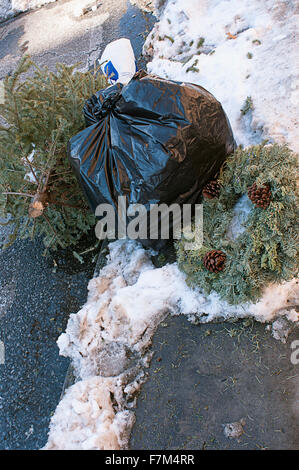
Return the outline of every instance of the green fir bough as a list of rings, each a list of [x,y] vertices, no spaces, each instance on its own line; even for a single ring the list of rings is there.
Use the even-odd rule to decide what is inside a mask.
[[[219,181],[221,185],[219,198],[203,200],[203,221],[204,245],[200,251],[185,251],[184,239],[177,243],[177,255],[179,267],[186,273],[188,283],[193,286],[197,286],[207,293],[215,291],[224,299],[231,303],[236,303],[256,300],[260,297],[262,289],[269,283],[292,279],[298,272],[298,192],[296,188],[296,176],[298,169],[296,157],[288,147],[275,144],[254,146],[244,150],[240,148],[228,159],[221,172]],[[250,200],[246,201],[250,209],[246,221],[242,223],[245,230],[235,238],[232,235],[231,225],[235,205],[241,197],[247,198],[248,189],[254,182],[259,186],[267,183],[271,190],[271,201],[266,209],[256,207]],[[210,250],[222,250],[226,255],[225,269],[218,273],[208,272],[203,263],[203,256]]]

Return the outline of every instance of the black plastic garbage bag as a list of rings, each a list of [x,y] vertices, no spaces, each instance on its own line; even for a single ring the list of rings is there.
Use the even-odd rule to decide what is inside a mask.
[[[102,203],[112,204],[117,209],[118,196],[126,196],[128,204],[144,204],[149,212],[150,204],[195,203],[203,186],[213,178],[228,155],[233,152],[235,144],[231,128],[226,115],[220,103],[207,90],[194,84],[165,80],[141,71],[136,73],[132,80],[125,86],[117,84],[96,93],[85,103],[84,112],[87,127],[69,141],[68,151],[71,164],[80,182],[92,210]]]

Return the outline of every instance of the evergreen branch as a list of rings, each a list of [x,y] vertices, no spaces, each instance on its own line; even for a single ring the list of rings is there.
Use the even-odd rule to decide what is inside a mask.
[[[71,208],[80,209],[84,210],[85,208],[81,205],[74,205],[67,203],[55,200],[50,198],[49,203],[50,204],[52,204],[63,207],[67,207]]]
[[[2,192],[2,194],[7,195],[18,195],[28,197],[34,198],[34,195],[26,193],[16,192]]]
[[[48,217],[47,218],[46,214],[43,213],[42,216],[47,222],[55,236],[55,238],[59,238],[57,233],[50,221]]]

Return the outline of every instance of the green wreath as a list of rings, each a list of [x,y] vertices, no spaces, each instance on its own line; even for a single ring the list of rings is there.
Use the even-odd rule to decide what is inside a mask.
[[[220,173],[219,182],[208,185],[203,193],[207,197],[203,199],[203,222],[204,246],[198,251],[185,251],[185,239],[180,240],[176,245],[178,265],[187,275],[187,284],[198,287],[208,294],[215,290],[222,298],[233,304],[248,301],[255,301],[260,297],[262,289],[269,283],[292,279],[298,272],[298,193],[296,187],[297,156],[286,146],[261,144],[244,149],[239,148],[226,162]],[[236,213],[237,207],[243,205],[249,209],[241,224],[244,229],[235,231],[240,220]]]

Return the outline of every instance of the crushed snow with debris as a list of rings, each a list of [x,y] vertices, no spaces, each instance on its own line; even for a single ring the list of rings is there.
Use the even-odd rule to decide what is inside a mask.
[[[0,9],[0,21],[4,21],[9,18],[23,12],[39,7],[48,3],[52,3],[57,0],[1,0]]]
[[[239,199],[235,205],[234,210],[233,216],[229,226],[227,230],[227,235],[229,239],[234,240],[241,234],[245,231],[245,224],[251,211],[253,206],[246,193],[239,198]]]
[[[279,143],[287,142],[293,150],[298,151],[297,127],[298,117],[297,105],[299,98],[296,67],[298,62],[295,36],[298,13],[295,2],[284,0],[242,0],[177,0],[169,0],[162,10],[158,21],[144,43],[144,51],[150,58],[150,62],[147,66],[148,71],[164,78],[195,83],[207,88],[221,103],[229,118],[237,142],[246,146],[267,138]],[[244,116],[240,111],[244,106],[248,96],[252,99],[253,109],[244,110]],[[200,48],[201,37],[205,41]]]
[[[32,143],[32,150],[30,153],[27,157],[27,162],[24,158],[24,166],[26,166],[30,168],[30,172],[29,170],[24,176],[24,179],[32,183],[37,184],[36,178],[35,177],[32,171],[32,169],[33,167],[35,172],[34,164],[35,146],[36,145]]]
[[[267,329],[271,331],[273,337],[278,340],[285,344],[289,336],[296,326],[296,322],[292,321],[286,317],[281,316],[270,325],[268,325]]]
[[[271,320],[283,314],[291,321],[298,321],[298,313],[290,307],[299,303],[299,294],[295,280],[276,286],[269,286],[258,303],[233,306],[221,300],[216,293],[206,296],[199,290],[192,290],[185,284],[185,275],[179,271],[177,264],[169,264],[161,268],[154,268],[150,258],[150,253],[141,247],[138,242],[122,240],[109,244],[110,252],[107,265],[102,269],[98,277],[89,282],[89,293],[87,302],[79,312],[70,316],[66,331],[58,339],[60,354],[71,358],[79,381],[66,392],[51,421],[49,437],[46,449],[111,449],[126,448],[131,430],[134,423],[134,413],[130,410],[136,403],[136,394],[146,379],[144,369],[149,363],[152,355],[147,352],[157,326],[169,314],[174,315],[185,314],[190,321],[199,321],[204,323],[218,319],[253,317],[262,322]]]
[[[225,437],[232,439],[239,439],[242,435],[244,432],[244,427],[246,423],[245,419],[243,417],[240,421],[231,423],[224,425],[224,433]]]
[[[92,377],[83,381],[79,381],[68,389],[63,399],[59,404],[51,421],[51,427],[49,441],[44,450],[52,450],[56,449],[65,450],[116,450],[127,447],[130,431],[135,421],[135,417],[133,412],[129,410],[119,410],[115,409],[114,398],[121,389],[119,379],[96,377]]]

